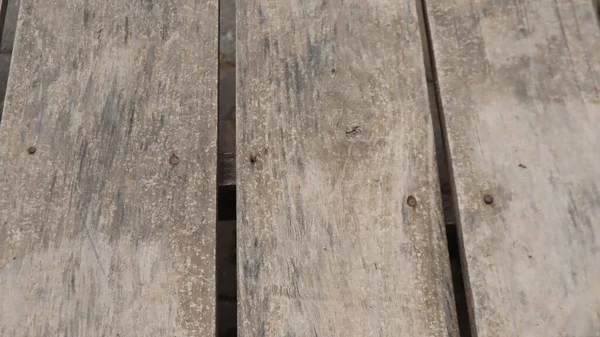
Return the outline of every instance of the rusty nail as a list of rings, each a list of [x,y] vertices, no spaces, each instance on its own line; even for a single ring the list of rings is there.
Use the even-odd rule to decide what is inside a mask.
[[[417,201],[415,197],[411,195],[407,199],[407,204],[411,207],[415,207],[417,205]]]
[[[494,200],[493,196],[492,196],[488,194],[486,194],[483,199],[486,204],[491,204],[495,201]]]
[[[178,165],[180,161],[180,159],[174,154],[170,157],[169,162],[170,164],[174,166]]]
[[[255,155],[251,155],[249,159],[249,160],[251,164],[255,164],[257,160],[257,157]]]
[[[33,154],[36,152],[36,148],[32,146],[28,148],[27,152],[32,155]]]

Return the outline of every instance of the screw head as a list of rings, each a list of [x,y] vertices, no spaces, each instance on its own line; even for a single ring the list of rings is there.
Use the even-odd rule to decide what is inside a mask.
[[[36,147],[32,146],[28,148],[27,151],[28,153],[32,155],[33,154],[36,152]]]
[[[178,165],[180,161],[180,159],[174,154],[170,157],[169,162],[170,164],[174,166]]]
[[[417,204],[417,199],[413,196],[412,195],[407,198],[407,204],[411,207],[415,207]]]
[[[488,205],[493,203],[494,201],[494,199],[492,195],[486,194],[483,199],[485,204],[489,204]]]

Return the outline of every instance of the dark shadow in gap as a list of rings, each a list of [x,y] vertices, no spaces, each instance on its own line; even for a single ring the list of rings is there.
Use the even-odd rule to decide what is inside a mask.
[[[217,273],[216,277],[217,299],[217,313],[216,317],[217,331],[217,336],[222,337],[235,337],[237,334],[237,297],[236,293],[237,289],[236,256],[236,234],[235,221],[219,221],[217,224],[217,241],[218,241],[216,253]]]
[[[230,185],[228,186],[218,186],[218,203],[217,207],[218,211],[218,221],[232,221],[236,220],[236,185]]]
[[[0,122],[2,117],[3,108],[6,89],[10,64],[10,54],[5,53],[2,49],[3,36],[4,28],[6,20],[8,5],[8,0],[1,0],[0,9]]]
[[[235,0],[219,0],[219,41],[218,54],[219,58],[218,109],[218,138],[217,179],[218,183],[217,198],[216,264],[216,289],[217,293],[216,314],[216,337],[237,337],[237,292],[236,237],[236,197],[235,174],[235,36]]]
[[[454,294],[460,337],[472,337],[468,303],[465,290],[465,282],[462,268],[461,249],[457,229],[455,216],[456,212],[453,194],[452,174],[446,144],[446,131],[444,127],[441,103],[438,93],[438,87],[433,50],[426,9],[426,0],[417,0],[417,8],[419,16],[423,50],[424,61],[432,121],[434,132],[440,189],[443,204],[444,216],[449,257],[453,282]]]
[[[8,7],[8,0],[1,0],[0,9],[0,43],[2,42],[2,38],[5,22],[7,9]]]
[[[459,242],[456,225],[446,225],[446,232],[450,259],[450,263],[453,282],[453,286],[460,334],[460,337],[472,337],[469,316],[469,312],[464,283],[461,262],[461,258],[459,246]]]

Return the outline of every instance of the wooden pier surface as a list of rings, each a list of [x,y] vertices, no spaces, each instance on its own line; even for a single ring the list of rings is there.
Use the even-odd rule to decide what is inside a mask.
[[[600,142],[600,29],[597,0],[458,0],[286,1],[264,0],[126,0],[109,2],[80,0],[2,0],[0,16],[0,336],[257,336],[299,336],[600,337]]]

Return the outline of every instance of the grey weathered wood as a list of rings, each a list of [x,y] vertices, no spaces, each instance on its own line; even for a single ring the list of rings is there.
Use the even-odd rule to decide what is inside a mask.
[[[1,336],[213,336],[215,323],[215,260],[218,40],[218,0],[113,1],[56,0],[52,1],[22,0],[5,108],[0,131],[0,325]],[[28,154],[28,147],[36,147],[35,154]]]
[[[600,336],[600,168],[600,32],[590,0],[554,1],[446,1],[427,1],[427,6],[456,191],[472,311],[477,336],[564,336],[581,337]],[[493,195],[493,204],[484,204],[484,194]]]
[[[237,3],[237,124],[239,329],[242,336],[456,336],[455,314],[438,183],[433,137],[417,12],[414,1],[301,1],[250,0]],[[410,194],[419,200],[414,209],[406,204]]]

